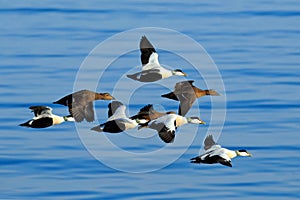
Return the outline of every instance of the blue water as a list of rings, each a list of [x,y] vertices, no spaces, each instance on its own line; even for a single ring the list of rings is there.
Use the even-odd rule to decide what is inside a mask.
[[[91,1],[56,1],[0,1],[0,8],[0,68],[1,108],[0,123],[0,199],[108,199],[299,199],[300,177],[300,142],[299,129],[300,97],[299,93],[300,35],[300,3],[294,0],[280,1],[215,1],[189,2],[173,1],[169,3],[158,1]],[[64,107],[50,103],[73,91],[77,73],[86,56],[101,42],[121,32],[140,27],[161,27],[175,30],[184,34],[201,44],[214,61],[221,74],[225,89],[221,98],[226,97],[226,116],[224,128],[218,142],[226,147],[234,149],[245,148],[254,155],[250,158],[237,158],[233,160],[233,169],[218,165],[191,165],[188,160],[199,153],[201,144],[209,125],[200,127],[192,144],[187,147],[181,144],[197,126],[190,125],[180,128],[175,143],[166,147],[152,131],[144,131],[148,138],[139,138],[143,133],[133,129],[127,133],[107,136],[120,150],[104,145],[103,135],[88,131],[89,128],[105,120],[107,102],[102,101],[96,102],[97,114],[97,121],[91,124],[82,123],[77,126],[71,123],[65,123],[55,127],[35,130],[16,126],[33,116],[27,108],[31,105],[48,105],[53,107],[56,114],[64,115],[68,110]],[[96,90],[111,92],[123,101],[130,101],[128,113],[133,114],[142,106],[148,103],[153,103],[169,110],[177,110],[176,102],[157,98],[160,94],[168,92],[168,88],[160,87],[159,83],[145,85],[139,84],[137,92],[126,98],[126,87],[113,90],[112,86],[119,79],[118,74],[122,74],[139,65],[139,53],[137,49],[113,62],[109,72],[103,78]],[[151,152],[164,148],[167,150],[150,160],[132,157],[128,159],[118,157],[118,150],[136,153]],[[212,98],[205,97],[198,100],[202,119],[209,122],[211,117]],[[98,160],[86,146],[82,135],[86,136],[98,150],[114,167]],[[205,87],[204,78],[196,75],[186,62],[180,61],[182,65],[198,87]],[[143,169],[154,168],[180,151],[185,152],[166,167],[142,173]],[[177,64],[169,52],[161,50],[160,62],[173,66]],[[181,78],[171,78],[161,82],[172,85]],[[92,77],[98,69],[96,65],[93,70],[86,72],[86,77]],[[137,48],[140,37],[127,42]],[[157,48],[165,41],[151,40]],[[194,105],[190,113],[198,113],[198,106]],[[103,59],[117,55],[101,55]],[[86,134],[78,133],[80,129],[87,130]],[[141,96],[142,91],[150,91]],[[130,80],[131,85],[137,84]],[[126,172],[135,171],[140,173]]]

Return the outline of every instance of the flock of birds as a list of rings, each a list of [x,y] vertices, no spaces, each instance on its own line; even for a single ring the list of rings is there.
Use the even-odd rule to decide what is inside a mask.
[[[206,95],[219,96],[220,94],[214,90],[202,90],[193,85],[194,80],[189,80],[176,83],[174,91],[160,96],[179,101],[178,113],[171,111],[163,113],[154,110],[153,105],[149,104],[140,109],[136,115],[129,117],[126,114],[126,106],[121,102],[116,100],[113,96],[108,93],[98,93],[88,90],[81,90],[66,96],[52,103],[68,106],[70,115],[64,116],[59,116],[52,113],[52,108],[45,106],[33,106],[29,107],[34,113],[33,119],[19,125],[34,128],[44,128],[63,123],[66,121],[81,122],[84,120],[90,122],[94,121],[94,108],[93,101],[98,100],[113,100],[108,105],[108,118],[106,122],[92,128],[91,130],[99,132],[119,133],[129,129],[132,129],[138,126],[138,129],[144,128],[148,128],[156,130],[160,139],[166,143],[172,143],[175,138],[175,134],[177,127],[190,123],[195,124],[205,124],[205,122],[198,117],[184,117],[192,106],[196,99]],[[138,73],[127,75],[127,77],[140,82],[152,82],[167,78],[171,76],[187,76],[181,69],[171,70],[165,68],[161,66],[158,60],[158,55],[155,49],[146,36],[142,36],[140,43],[142,70]],[[231,159],[237,156],[252,156],[245,150],[230,150],[222,147],[214,141],[212,135],[208,135],[204,142],[204,153],[191,159],[191,163],[205,163],[209,164],[218,163],[232,167]]]

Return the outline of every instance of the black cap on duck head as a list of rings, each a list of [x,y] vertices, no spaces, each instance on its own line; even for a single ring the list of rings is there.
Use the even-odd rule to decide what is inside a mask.
[[[236,152],[238,156],[252,156],[252,153],[251,155],[248,151],[247,153],[247,150],[243,149],[239,150],[236,151]]]

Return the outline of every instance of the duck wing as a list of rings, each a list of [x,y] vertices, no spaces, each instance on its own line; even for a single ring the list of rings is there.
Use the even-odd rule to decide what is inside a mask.
[[[69,113],[73,116],[76,122],[82,122],[84,120],[85,116],[85,106],[81,104],[77,103],[73,102],[75,103],[69,104],[68,105]]]
[[[185,116],[192,106],[196,99],[195,93],[190,91],[187,91],[176,95],[179,100],[180,104],[179,103],[178,113],[179,115],[184,116]]]
[[[212,135],[208,135],[205,140],[204,143],[204,149],[207,150],[211,148],[212,146],[216,145],[216,142],[214,140]]]
[[[166,113],[162,113],[157,111],[154,109],[152,104],[149,104],[140,109],[140,111],[135,115],[130,118],[133,119],[145,119],[149,121],[152,120],[154,120],[164,115],[166,115]]]
[[[174,90],[175,88],[175,92],[180,92],[187,87],[191,87],[192,89],[194,80],[190,80],[186,81],[183,81],[176,83]]]
[[[34,114],[35,117],[44,116],[48,116],[52,115],[52,108],[51,108],[47,106],[30,106],[29,109],[31,109]]]
[[[213,156],[215,158],[216,162],[217,162],[223,165],[227,166],[232,167],[231,160],[227,154],[225,153],[222,154]]]
[[[152,68],[152,69],[143,70],[134,74],[128,74],[127,77],[132,79],[135,80],[142,82],[152,82],[157,81],[161,79],[162,79],[162,74],[160,74],[160,69],[156,68]]]
[[[140,109],[138,113],[135,115],[129,118],[134,119],[142,119],[151,120],[150,114],[153,110],[153,105],[151,104],[149,104]]]
[[[149,126],[151,128],[157,130],[160,138],[166,143],[171,143],[174,141],[175,137],[176,124],[176,120],[177,116],[174,114],[169,114],[158,118],[150,123]]]
[[[142,65],[145,65],[149,63],[149,61],[151,54],[156,52],[155,48],[153,46],[147,38],[146,36],[142,36],[141,41],[140,39],[140,43],[141,59]]]
[[[120,118],[127,118],[126,113],[126,106],[122,103],[119,101],[115,101],[111,102],[108,106],[109,110],[108,111],[108,120],[106,121],[109,121]]]
[[[85,106],[84,107],[84,118],[85,118],[87,122],[91,122],[94,121],[94,106],[92,101],[90,102]]]

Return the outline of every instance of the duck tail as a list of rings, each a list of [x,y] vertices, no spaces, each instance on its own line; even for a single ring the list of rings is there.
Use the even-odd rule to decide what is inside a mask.
[[[96,126],[90,129],[91,130],[93,130],[99,132],[103,132],[103,127],[102,129],[101,125],[97,125],[99,126]]]
[[[60,104],[66,106],[68,105],[68,99],[70,98],[69,95],[67,96],[62,98],[58,100],[53,102],[53,104]]]
[[[126,76],[131,79],[136,80],[138,80],[136,74],[127,74]]]
[[[30,127],[30,122],[31,120],[28,121],[24,123],[20,124],[18,125],[20,126]]]
[[[172,92],[169,93],[161,95],[161,97],[167,98],[178,101],[178,99],[176,95]]]
[[[199,156],[195,157],[190,159],[191,163],[201,163],[201,160]]]

